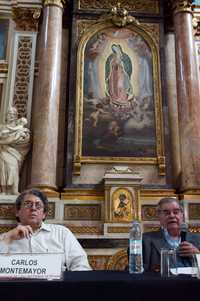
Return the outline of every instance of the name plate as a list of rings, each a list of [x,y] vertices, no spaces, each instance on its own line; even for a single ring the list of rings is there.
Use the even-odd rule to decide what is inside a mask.
[[[61,277],[62,253],[37,253],[21,254],[23,253],[18,254],[0,254],[0,278],[18,278],[41,279],[49,279],[47,280],[56,279],[60,279]]]

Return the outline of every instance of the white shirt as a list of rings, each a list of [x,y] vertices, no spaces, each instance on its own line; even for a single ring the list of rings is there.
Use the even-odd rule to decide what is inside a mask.
[[[69,271],[75,271],[92,270],[88,262],[86,253],[81,246],[78,241],[69,229],[65,227],[60,225],[50,224],[46,224],[42,223],[41,227],[37,231],[33,233],[29,239],[25,238],[18,240],[13,241],[9,244],[5,244],[4,240],[0,240],[0,253],[53,253],[51,252],[59,253],[63,252],[62,269],[63,271],[67,269]]]

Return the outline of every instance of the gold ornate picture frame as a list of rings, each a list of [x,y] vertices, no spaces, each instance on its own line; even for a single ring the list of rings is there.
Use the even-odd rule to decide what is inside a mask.
[[[89,20],[79,20],[77,24],[79,40],[77,59],[76,98],[76,112],[74,165],[74,174],[80,175],[81,164],[121,163],[130,164],[148,164],[157,165],[160,175],[165,175],[165,164],[162,121],[162,109],[160,77],[159,34],[159,24],[133,24],[122,27],[115,26],[110,21],[96,22]]]

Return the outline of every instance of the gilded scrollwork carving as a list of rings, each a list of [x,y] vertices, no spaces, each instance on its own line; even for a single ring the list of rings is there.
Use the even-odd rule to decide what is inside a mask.
[[[159,46],[160,36],[160,31],[159,24],[147,23],[142,23],[142,27],[147,31],[150,33],[153,38],[155,43],[156,43],[157,47]]]
[[[91,267],[92,267],[93,270],[105,270],[107,266],[107,263],[109,259],[112,256],[106,255],[88,255],[88,259]]]
[[[28,80],[31,76],[32,69],[31,66],[32,57],[33,45],[33,40],[32,36],[23,36],[23,35],[19,37],[18,42],[17,63],[16,68],[15,83],[13,99],[13,104],[17,107],[18,113],[20,117],[26,117],[27,119],[28,111],[27,113],[28,108],[29,92],[29,80]],[[24,74],[26,74],[27,78],[26,82],[24,79]],[[20,88],[23,86],[23,89]]]
[[[200,233],[200,227],[198,223],[198,225],[194,224],[196,225],[189,225],[189,232],[194,233]]]
[[[120,1],[121,5],[126,6],[126,9],[130,11],[145,12],[158,14],[160,10],[159,4],[159,0],[142,0],[144,1],[138,0],[134,0],[136,1],[130,0],[122,0]],[[109,9],[113,6],[116,5],[116,0],[100,0],[102,1],[96,0],[80,0],[79,3],[79,9],[87,10],[88,9],[100,9],[102,10]]]
[[[172,7],[174,11],[175,14],[181,12],[188,12],[192,13],[192,2],[194,1],[190,0],[171,0]]]
[[[192,21],[194,36],[196,40],[200,40],[200,18],[198,17],[194,17],[192,20]]]
[[[128,264],[128,260],[127,251],[128,250],[124,249],[117,252],[112,256],[109,259],[107,264],[106,269],[111,270],[120,270],[124,271]]]
[[[96,24],[98,22],[95,20],[96,21],[92,20],[80,20],[82,21],[77,21],[77,39],[79,40],[86,32],[86,31],[90,29],[92,25]]]
[[[112,7],[111,11],[108,17],[110,18],[112,23],[117,26],[119,27],[123,27],[129,24],[134,23],[138,25],[139,25],[139,21],[134,17],[129,15],[127,9],[123,8],[120,3],[117,3],[117,5]]]
[[[34,8],[28,9],[30,8],[13,7],[12,10],[12,17],[16,24],[16,28],[17,30],[30,31],[37,31],[38,28],[38,24],[41,13],[41,10],[38,8]]]

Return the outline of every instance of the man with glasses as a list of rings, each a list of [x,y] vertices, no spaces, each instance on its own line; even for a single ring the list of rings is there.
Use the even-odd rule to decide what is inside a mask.
[[[70,230],[63,226],[52,224],[43,224],[46,217],[48,208],[48,200],[44,193],[37,189],[30,189],[21,193],[16,200],[16,217],[19,223],[16,228],[0,235],[0,252],[19,253],[63,253],[63,262],[62,266],[63,270],[76,271],[85,270],[89,270],[91,269],[88,262],[86,253]]]
[[[200,235],[196,233],[187,233],[186,240],[181,242],[181,226],[184,218],[183,209],[179,202],[173,197],[167,197],[161,199],[158,204],[157,209],[157,213],[161,227],[160,227],[159,231],[148,232],[143,234],[143,255],[144,269],[147,271],[159,271],[160,263],[160,254],[162,248],[169,249],[177,249],[178,257],[178,265],[184,267],[191,266],[191,258],[193,254],[199,253],[200,245]]]

